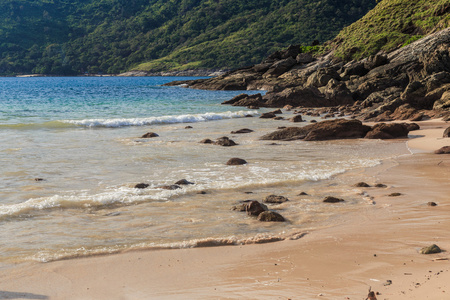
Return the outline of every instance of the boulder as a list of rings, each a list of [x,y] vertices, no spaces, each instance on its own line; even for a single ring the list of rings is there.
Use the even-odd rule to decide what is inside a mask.
[[[365,62],[364,63],[364,68],[368,70],[370,70],[380,66],[384,65],[388,63],[388,58],[386,54],[378,54],[370,56],[369,56]]]
[[[262,140],[290,140],[303,139],[308,141],[327,140],[340,139],[363,138],[370,129],[370,126],[363,125],[361,121],[357,120],[335,119],[337,120],[328,120],[308,125],[304,127],[291,127],[267,134],[260,138]]]
[[[440,253],[443,251],[435,244],[432,245],[427,247],[422,248],[420,251],[421,254],[431,254]]]
[[[397,123],[379,123],[372,127],[372,129],[366,134],[365,138],[368,139],[389,139],[402,138],[406,138],[408,135],[409,130],[408,129],[405,125]]]
[[[144,183],[141,183],[137,184],[133,187],[139,189],[144,189],[150,186],[149,185],[149,184]]]
[[[338,198],[330,196],[328,196],[322,201],[325,203],[336,203],[345,202],[345,200]]]
[[[153,132],[149,132],[140,137],[143,138],[149,138],[158,137],[159,135]]]
[[[280,204],[289,201],[289,199],[283,196],[271,195],[270,195],[266,197],[263,202],[265,203]]]
[[[263,74],[263,78],[276,77],[286,72],[290,69],[297,63],[295,58],[289,57],[276,62]]]
[[[434,152],[436,154],[450,154],[450,146],[445,146],[439,149]]]
[[[297,87],[287,88],[279,92],[269,92],[262,97],[265,102],[264,106],[269,107],[283,107],[287,105],[290,105],[295,107],[299,106],[312,107],[331,106],[332,105],[316,87],[309,87],[305,88],[300,86]]]
[[[323,68],[318,70],[309,76],[306,83],[306,87],[314,86],[315,87],[319,87],[326,86],[331,79],[340,80],[340,76],[339,75],[334,69],[330,68]]]
[[[232,158],[227,161],[226,165],[242,165],[247,164],[247,161],[243,160],[245,159],[236,158]]]
[[[174,184],[177,185],[194,185],[194,183],[192,182],[190,182],[185,179],[182,179],[178,181]]]
[[[253,132],[253,130],[246,128],[244,128],[236,131],[232,131],[231,134],[242,134],[249,133]]]
[[[222,137],[218,139],[212,144],[216,145],[225,146],[223,147],[228,147],[237,145],[237,143],[236,143],[232,140],[227,137]]]
[[[300,115],[296,115],[290,119],[290,121],[295,123],[298,122],[303,122],[302,116]]]
[[[443,134],[443,137],[446,138],[450,137],[450,127],[447,128],[447,130],[446,128]]]
[[[245,94],[241,94],[236,96],[230,100],[221,103],[224,104],[228,104],[234,106],[243,106],[247,107],[252,106],[258,107],[262,105],[263,105],[262,96],[260,93],[251,95]]]
[[[265,211],[261,213],[260,213],[257,218],[259,221],[268,222],[284,222],[285,220],[283,216],[276,212],[272,211]]]
[[[370,185],[364,182],[360,182],[354,185],[356,187],[370,187]]]
[[[268,210],[267,206],[258,202],[258,201],[253,200],[245,204],[245,211],[246,211],[248,215],[257,216],[258,216],[263,212]]]
[[[410,119],[414,117],[419,113],[416,109],[412,107],[408,104],[404,104],[395,109],[395,111],[389,116],[395,120],[406,120]]]

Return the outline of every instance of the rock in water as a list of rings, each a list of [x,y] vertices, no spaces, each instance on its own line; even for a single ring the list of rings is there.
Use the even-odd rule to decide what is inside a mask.
[[[258,202],[253,200],[246,204],[245,209],[248,215],[257,216],[258,216],[263,212],[268,210],[266,206]]]
[[[140,184],[136,184],[135,187],[136,188],[140,189],[144,189],[150,186],[148,185],[150,184],[142,183],[138,183]]]
[[[285,221],[284,217],[280,215],[280,214],[273,211],[265,211],[259,214],[257,219],[260,221],[269,222],[283,222]]]
[[[178,181],[174,184],[177,185],[194,185],[194,183],[192,182],[187,181],[186,179],[183,179]]]
[[[289,201],[289,199],[283,196],[271,195],[270,195],[266,197],[263,202],[267,203],[271,203],[280,204]]]
[[[443,251],[435,244],[432,245],[427,247],[422,248],[420,251],[421,254],[431,254],[440,253]]]
[[[159,135],[153,132],[149,132],[140,137],[143,138],[149,138],[158,137]]]
[[[215,145],[226,146],[224,147],[234,146],[238,144],[236,143],[232,140],[227,137],[222,137],[218,139],[216,140],[218,141],[214,142]]]
[[[232,158],[227,161],[226,165],[240,165],[247,164],[247,161],[243,160],[245,159],[236,158]]]

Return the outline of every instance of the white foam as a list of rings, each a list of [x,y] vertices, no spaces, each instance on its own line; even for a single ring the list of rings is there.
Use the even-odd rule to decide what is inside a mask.
[[[62,120],[61,122],[88,127],[108,127],[112,128],[130,126],[141,126],[161,124],[188,123],[204,122],[209,121],[226,119],[241,118],[245,117],[248,115],[256,116],[260,114],[256,111],[238,111],[234,112],[228,111],[229,112],[215,113],[191,114],[170,116],[166,116],[143,118],[129,118],[107,119],[95,119],[73,120]]]

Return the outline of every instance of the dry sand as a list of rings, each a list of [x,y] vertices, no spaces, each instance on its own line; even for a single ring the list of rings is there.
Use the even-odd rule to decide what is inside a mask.
[[[337,220],[336,225],[309,232],[300,239],[267,244],[238,246],[134,252],[105,256],[77,259],[25,266],[0,271],[0,298],[5,299],[366,299],[369,289],[379,293],[376,299],[450,299],[450,254],[446,252],[429,255],[418,254],[421,248],[434,243],[450,252],[450,155],[432,155],[433,150],[450,144],[450,139],[442,139],[442,132],[449,124],[436,121],[420,122],[423,129],[412,133],[416,137],[407,143],[415,154],[386,162],[381,166],[367,170],[361,180],[371,184],[384,183],[386,188],[358,188],[373,198],[374,204],[358,212]],[[426,204],[431,201],[436,202],[437,206],[431,207]],[[402,193],[397,197],[387,196],[394,192]]]

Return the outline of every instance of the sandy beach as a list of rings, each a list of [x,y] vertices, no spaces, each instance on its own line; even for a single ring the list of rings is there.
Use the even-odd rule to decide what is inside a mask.
[[[385,161],[382,165],[357,172],[341,174],[345,182],[366,182],[372,186],[378,183],[386,184],[386,188],[354,188],[354,193],[362,193],[367,200],[367,207],[334,219],[333,223],[316,230],[301,232],[295,238],[276,243],[184,249],[143,251],[26,265],[0,270],[0,298],[5,299],[366,299],[369,290],[377,293],[377,299],[450,299],[450,240],[448,236],[450,204],[450,156],[432,154],[434,150],[450,144],[450,139],[442,139],[442,133],[450,124],[440,121],[432,120],[419,123],[422,129],[411,133],[408,145],[413,154]],[[425,255],[419,253],[420,249],[435,243],[445,251],[439,254]],[[426,205],[431,201],[435,202],[437,206]],[[388,196],[393,193],[401,193],[396,197]]]

